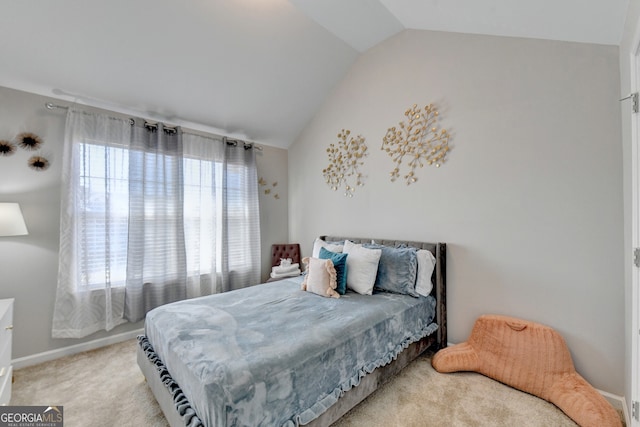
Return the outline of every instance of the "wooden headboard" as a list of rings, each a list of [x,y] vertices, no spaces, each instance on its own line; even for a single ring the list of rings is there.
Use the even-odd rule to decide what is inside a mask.
[[[371,243],[373,240],[377,244],[394,247],[402,245],[431,251],[437,261],[434,270],[431,280],[434,286],[431,294],[436,300],[436,322],[439,327],[437,333],[437,341],[439,349],[447,346],[447,321],[446,298],[446,243],[435,243],[411,241],[368,238],[357,238],[338,236],[321,236],[320,239],[328,242],[349,240],[355,243]]]

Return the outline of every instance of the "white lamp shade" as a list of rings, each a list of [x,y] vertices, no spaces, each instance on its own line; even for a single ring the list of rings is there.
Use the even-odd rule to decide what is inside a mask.
[[[12,236],[27,235],[28,233],[20,207],[18,203],[0,203],[0,236]]]

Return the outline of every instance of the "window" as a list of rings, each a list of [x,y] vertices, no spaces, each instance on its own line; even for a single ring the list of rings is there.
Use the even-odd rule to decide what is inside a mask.
[[[85,239],[82,249],[82,257],[85,267],[80,286],[93,287],[103,287],[106,280],[111,286],[124,286],[126,280],[129,206],[128,149],[112,145],[99,145],[95,143],[79,143],[78,147],[80,162],[79,174],[82,197],[82,217]],[[184,182],[184,229],[187,254],[187,270],[189,275],[210,274],[222,270],[222,257],[216,259],[215,253],[222,253],[221,239],[216,240],[216,230],[223,230],[223,214],[216,214],[216,207],[223,206],[223,166],[221,162],[191,158],[183,158]],[[231,229],[243,230],[242,226],[247,220],[246,209],[241,186],[244,166],[232,165],[226,177],[227,223]],[[245,255],[243,245],[234,245],[229,251],[230,269],[234,271],[250,269],[250,260]],[[236,240],[244,242],[249,240],[248,236],[242,235]],[[146,217],[145,221],[163,220],[153,217]],[[213,246],[203,242],[217,242]]]
[[[222,215],[216,215],[216,206],[222,206],[221,189],[215,184],[221,182],[221,167],[219,163],[191,158],[185,158],[184,163],[184,206],[185,240],[187,251],[187,271],[190,276],[214,273],[213,268],[220,272],[222,267],[220,259],[216,260],[215,254],[218,244],[216,240],[216,230],[221,226],[217,222]],[[206,242],[215,242],[216,244],[206,244]],[[204,242],[196,245],[195,242]]]
[[[77,147],[80,161],[79,174],[79,214],[83,237],[82,243],[78,248],[83,267],[80,271],[81,279],[78,283],[79,288],[104,287],[106,283],[112,286],[125,286],[127,259],[128,213],[129,190],[128,181],[128,150],[121,147],[91,143],[79,143]]]
[[[184,133],[162,126],[132,125],[130,120],[70,109],[68,113],[65,131],[62,190],[59,270],[52,336],[56,338],[82,337],[102,329],[109,330],[122,322],[140,320],[151,308],[171,301],[239,288],[260,283],[260,236],[257,175],[253,150],[206,136]]]

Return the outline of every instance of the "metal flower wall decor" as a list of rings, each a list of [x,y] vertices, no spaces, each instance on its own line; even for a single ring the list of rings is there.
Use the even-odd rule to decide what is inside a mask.
[[[383,139],[381,150],[385,151],[392,159],[396,166],[390,173],[392,182],[400,177],[400,168],[405,160],[409,170],[403,177],[407,185],[418,181],[414,171],[418,166],[423,168],[425,164],[439,167],[443,163],[450,148],[448,144],[450,135],[447,130],[438,128],[439,113],[431,103],[422,109],[415,104],[411,108],[407,109],[404,114],[407,118],[407,122],[400,122],[397,127],[390,127]]]
[[[363,160],[368,154],[368,148],[365,142],[365,138],[361,135],[351,136],[351,131],[343,129],[337,134],[338,141],[337,144],[331,143],[326,151],[329,160],[329,164],[323,171],[323,175],[327,184],[335,191],[344,185],[344,196],[352,197],[356,187],[364,185],[364,178],[360,168],[364,164]]]

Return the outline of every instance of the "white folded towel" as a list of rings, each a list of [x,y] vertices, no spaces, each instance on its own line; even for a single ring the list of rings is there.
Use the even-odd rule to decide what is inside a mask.
[[[276,266],[272,267],[272,273],[281,274],[299,270],[299,263],[293,263],[293,264],[286,266]]]
[[[286,267],[291,265],[292,263],[292,259],[290,258],[281,258],[280,261],[280,266]]]
[[[300,276],[301,272],[299,268],[296,269],[288,272],[282,273],[271,272],[270,277],[274,279],[280,278],[293,277]]]

